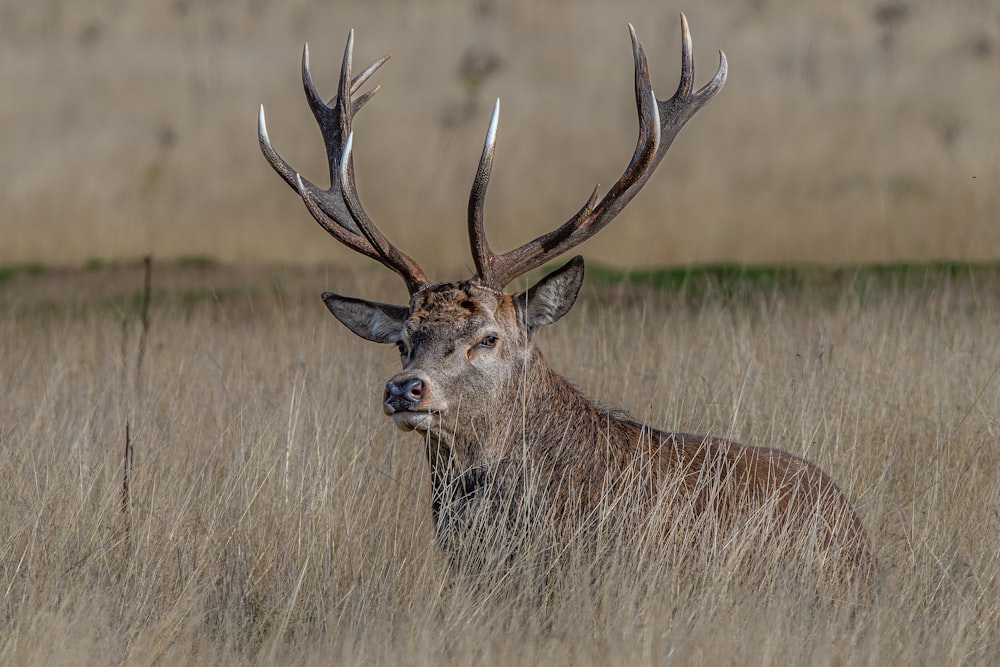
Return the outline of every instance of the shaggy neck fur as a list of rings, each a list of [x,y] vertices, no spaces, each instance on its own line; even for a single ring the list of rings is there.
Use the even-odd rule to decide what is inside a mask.
[[[494,517],[498,508],[514,524],[527,515],[550,522],[571,512],[579,517],[592,515],[616,487],[627,485],[637,491],[635,471],[644,468],[648,481],[651,435],[655,432],[598,407],[567,380],[553,370],[538,349],[529,344],[519,369],[517,386],[510,387],[508,408],[487,418],[462,421],[460,413],[453,428],[439,429],[427,434],[427,453],[431,469],[434,517],[439,536],[446,546],[453,541],[456,530],[470,527],[472,509],[488,505]]]

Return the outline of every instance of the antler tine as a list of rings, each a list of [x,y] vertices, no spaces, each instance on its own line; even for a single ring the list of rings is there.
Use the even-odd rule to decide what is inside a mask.
[[[354,95],[382,65],[390,59],[390,54],[386,54],[371,64],[364,70],[355,76],[352,82],[351,89],[351,94]],[[378,90],[379,86],[376,86],[375,90]],[[368,93],[369,96],[374,93]],[[355,104],[359,103],[355,100]]]
[[[379,259],[378,254],[368,241],[363,237],[354,224],[353,229],[348,225],[353,225],[345,205],[341,203],[342,215],[331,215],[330,210],[331,202],[326,201],[327,208],[321,207],[320,197],[326,193],[294,170],[275,150],[271,144],[267,131],[263,105],[259,107],[258,128],[259,143],[263,154],[274,170],[302,196],[307,208],[320,225],[335,238],[352,249],[375,259]]]
[[[726,82],[728,71],[728,63],[724,52],[719,50],[719,64],[716,72],[712,79],[700,89],[692,94],[695,75],[692,40],[686,16],[682,12],[680,16],[682,32],[682,61],[681,76],[677,90],[671,99],[657,102],[663,123],[663,136],[652,167],[657,166],[669,148],[673,140],[687,121],[719,92]]]
[[[468,228],[470,243],[477,274],[483,282],[488,282],[497,257],[488,244],[483,223],[485,199],[490,178],[495,149],[496,136],[500,106],[500,102],[498,98],[494,107],[484,143],[484,147],[471,191],[468,206]]]
[[[329,163],[335,158],[336,151],[332,152],[337,145],[344,123],[349,129],[351,118],[344,119],[340,118],[339,110],[335,102],[329,106],[325,104],[319,94],[311,75],[308,44],[304,44],[301,62],[301,75],[305,96],[322,134]],[[302,177],[303,184],[314,200],[315,204],[329,220],[357,237],[356,243],[361,243],[365,241],[342,201],[333,177],[334,167],[330,165],[331,185],[328,190],[323,190]],[[328,231],[332,226],[329,222],[321,224]],[[297,181],[292,185],[299,191]],[[370,252],[375,250],[369,247]]]
[[[685,15],[681,14],[682,45],[681,74],[677,92],[668,100],[656,100],[650,81],[646,56],[633,27],[629,25],[635,69],[635,94],[639,125],[639,134],[635,151],[623,174],[596,205],[597,188],[580,211],[558,228],[494,259],[484,272],[477,262],[480,279],[492,288],[501,289],[516,277],[539,266],[585,241],[609,224],[632,199],[649,179],[683,125],[723,87],[727,74],[727,60],[720,50],[720,65],[712,80],[693,95],[694,65],[690,33]]]
[[[378,85],[355,99],[351,98],[388,59],[388,54],[374,62],[352,79],[354,31],[350,30],[344,52],[337,95],[326,104],[319,93],[310,72],[308,44],[303,47],[301,74],[306,99],[322,134],[329,168],[330,184],[329,189],[322,189],[303,177],[274,150],[268,137],[262,106],[259,114],[258,131],[261,150],[270,165],[301,197],[310,213],[324,229],[340,242],[358,252],[379,261],[401,275],[412,293],[429,282],[417,263],[395,248],[377,229],[365,213],[357,197],[350,146],[353,116],[379,91]]]

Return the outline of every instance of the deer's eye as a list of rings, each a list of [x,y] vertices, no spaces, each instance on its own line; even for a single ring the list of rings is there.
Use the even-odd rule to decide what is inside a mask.
[[[497,341],[497,337],[492,335],[488,335],[481,340],[476,347],[491,348],[495,347]]]
[[[405,343],[401,341],[396,343],[399,354],[404,357],[407,355],[407,351]]]

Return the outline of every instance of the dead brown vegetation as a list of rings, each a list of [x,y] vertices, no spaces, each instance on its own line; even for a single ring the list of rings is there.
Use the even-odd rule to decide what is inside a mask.
[[[396,280],[374,272],[321,281],[305,291],[265,287],[190,303],[157,291],[156,280],[173,280],[165,269],[154,274],[154,299],[140,390],[132,378],[140,313],[126,301],[90,300],[71,291],[42,303],[25,298],[41,278],[20,277],[0,291],[0,477],[0,662],[27,664],[186,662],[265,663],[530,663],[745,662],[799,664],[991,664],[1000,653],[998,439],[1000,343],[997,272],[911,274],[873,284],[845,279],[837,285],[818,279],[794,290],[747,290],[738,300],[710,294],[689,298],[633,286],[589,287],[561,327],[542,333],[540,343],[554,367],[573,377],[587,394],[605,397],[651,424],[783,447],[816,461],[840,483],[864,519],[880,564],[880,595],[866,607],[830,595],[818,600],[805,573],[766,554],[728,545],[704,551],[608,538],[597,552],[567,547],[557,564],[529,558],[474,579],[451,569],[432,539],[424,453],[380,414],[378,386],[396,368],[396,354],[353,337],[329,317],[316,293],[328,287],[388,300],[397,294]],[[121,515],[122,445],[128,416],[135,448],[129,513]]]

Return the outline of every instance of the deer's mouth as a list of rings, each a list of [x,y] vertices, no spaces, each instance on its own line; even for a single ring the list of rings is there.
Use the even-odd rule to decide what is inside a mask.
[[[429,431],[438,424],[440,417],[438,412],[406,410],[395,412],[391,415],[396,426],[403,431],[410,431],[414,430],[423,431]]]

